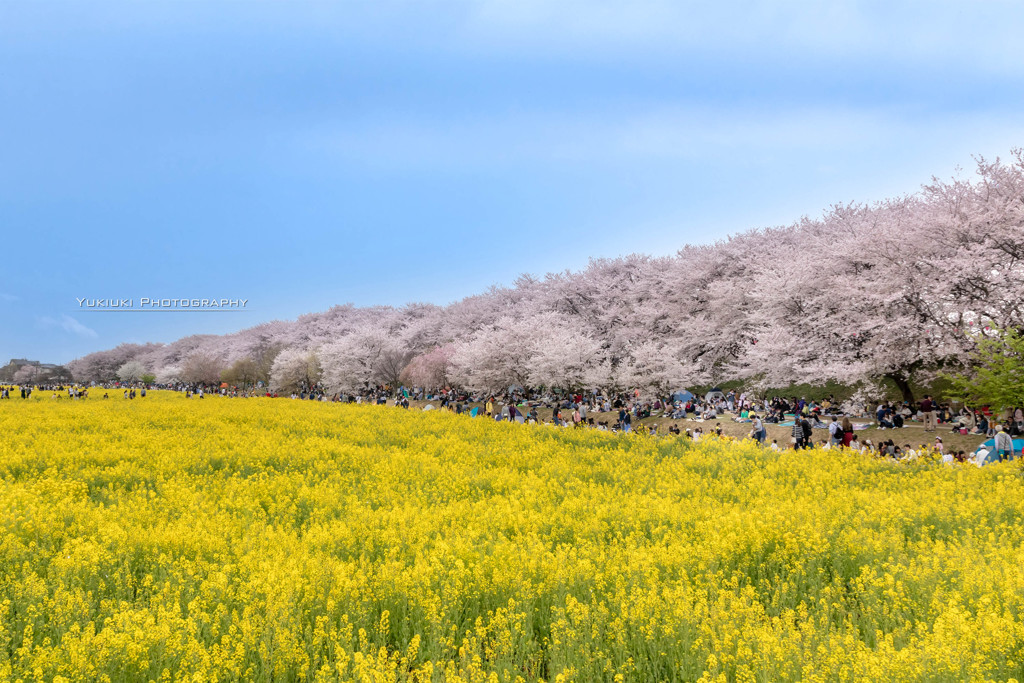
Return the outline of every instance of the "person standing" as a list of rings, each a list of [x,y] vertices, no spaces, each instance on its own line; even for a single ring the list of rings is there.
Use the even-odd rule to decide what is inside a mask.
[[[833,416],[832,421],[829,426],[830,438],[830,445],[834,446],[842,444],[843,440],[843,431],[842,426],[837,417]]]
[[[755,412],[750,414],[752,422],[752,436],[759,444],[763,445],[766,438],[766,430],[762,421]]]
[[[842,436],[842,442],[845,447],[850,447],[852,441],[855,437],[854,430],[852,423],[849,419],[849,417],[844,417],[841,424]]]
[[[794,416],[794,424],[792,430],[792,437],[794,448],[794,450],[800,450],[804,445],[804,434],[802,422],[799,416]]]
[[[935,416],[935,406],[933,401],[931,395],[926,395],[920,403],[920,411],[922,414],[924,422],[924,431],[935,431],[936,427]]]
[[[994,447],[997,452],[998,458],[1000,462],[1007,460],[1012,459],[1013,443],[1011,438],[1005,426],[1004,425],[996,435],[994,441]]]

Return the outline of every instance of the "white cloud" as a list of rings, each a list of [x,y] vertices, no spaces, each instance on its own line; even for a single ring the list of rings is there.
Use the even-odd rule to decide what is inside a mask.
[[[37,319],[39,325],[45,329],[59,328],[69,333],[83,337],[94,338],[98,337],[98,333],[94,330],[84,325],[69,315],[63,314],[57,319],[47,316],[42,316]]]

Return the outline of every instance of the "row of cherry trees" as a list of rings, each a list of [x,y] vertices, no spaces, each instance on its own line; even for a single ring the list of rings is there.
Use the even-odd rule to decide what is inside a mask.
[[[1008,162],[978,160],[976,177],[931,182],[917,194],[868,205],[836,205],[818,219],[805,218],[790,226],[752,230],[709,245],[685,247],[672,257],[656,258],[638,255],[592,261],[584,271],[521,277],[512,287],[496,288],[447,306],[411,304],[401,308],[339,306],[289,322],[274,321],[227,336],[191,336],[167,345],[124,345],[75,360],[70,366],[80,380],[110,380],[127,361],[139,361],[161,381],[215,382],[231,367],[247,377],[260,377],[285,390],[318,381],[330,391],[351,392],[368,385],[460,386],[493,392],[512,385],[574,388],[640,388],[660,392],[688,385],[742,379],[768,387],[794,383],[889,378],[909,396],[911,382],[962,360],[978,335],[997,329],[1024,329],[1024,153],[1016,151]],[[262,370],[243,373],[241,366]]]

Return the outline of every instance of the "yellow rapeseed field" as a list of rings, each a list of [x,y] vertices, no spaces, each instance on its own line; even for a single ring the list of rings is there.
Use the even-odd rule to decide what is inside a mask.
[[[188,398],[160,391],[133,401],[95,391],[87,401],[53,400],[48,393],[0,402],[0,680],[49,681],[533,681],[809,681],[1024,680],[1024,484],[1016,462],[979,468],[926,463],[906,465],[826,451],[773,453],[755,445],[708,439],[696,446],[681,440],[497,423],[444,413],[273,399]]]

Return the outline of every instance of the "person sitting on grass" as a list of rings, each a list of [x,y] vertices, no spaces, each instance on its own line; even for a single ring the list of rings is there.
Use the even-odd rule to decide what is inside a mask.
[[[987,416],[983,413],[979,412],[975,428],[972,434],[979,435],[988,435],[989,427],[989,422]]]
[[[879,430],[895,428],[893,424],[888,418],[888,406],[882,402],[876,409],[876,419]]]

